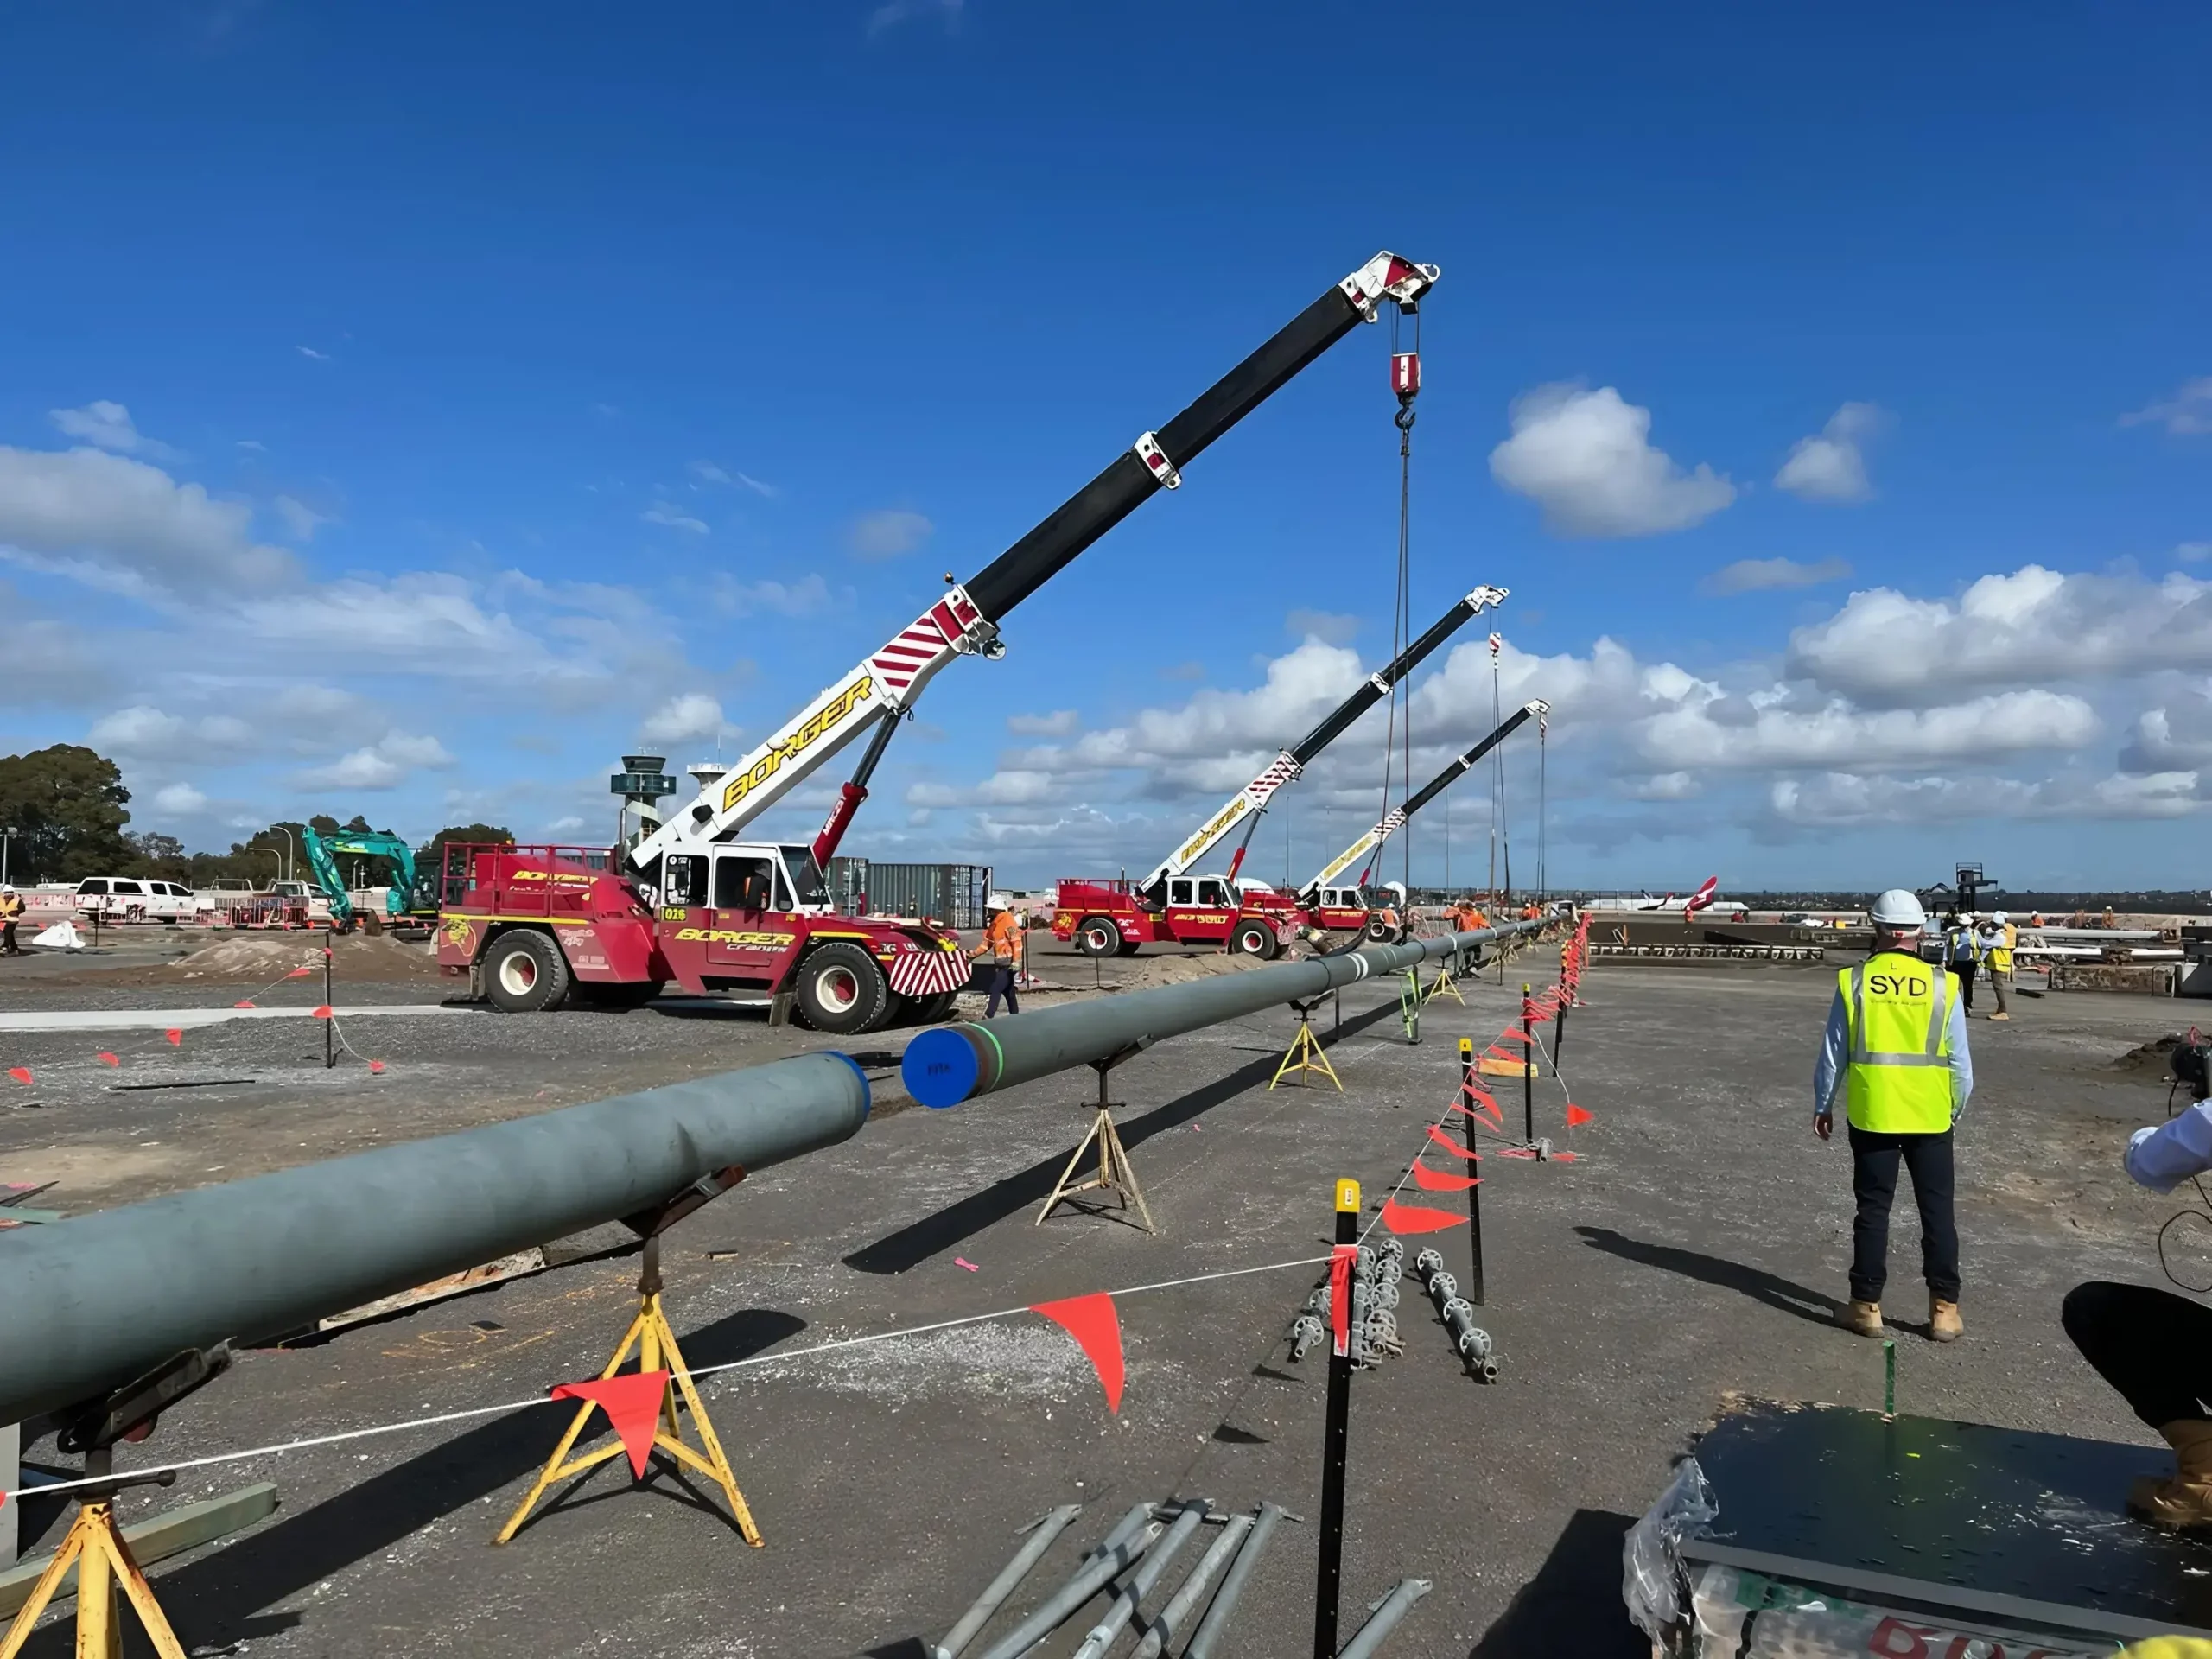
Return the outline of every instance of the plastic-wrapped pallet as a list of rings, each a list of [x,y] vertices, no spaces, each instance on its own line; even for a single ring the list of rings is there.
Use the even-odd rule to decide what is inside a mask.
[[[1690,1610],[1692,1641],[1688,1651],[1697,1659],[2109,1659],[2112,1649],[2081,1637],[2062,1637],[1954,1622],[1947,1617],[1856,1602],[1736,1567],[1707,1563],[1694,1569]]]

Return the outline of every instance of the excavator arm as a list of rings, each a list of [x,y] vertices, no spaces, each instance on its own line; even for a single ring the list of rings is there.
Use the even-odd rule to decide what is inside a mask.
[[[1384,252],[1337,283],[1164,427],[1141,434],[1131,448],[967,583],[951,583],[940,599],[876,652],[840,677],[628,855],[640,871],[670,851],[732,837],[864,732],[874,728],[874,738],[814,845],[817,857],[827,860],[857,808],[896,724],[936,673],[958,655],[1003,656],[998,626],[1016,607],[1157,491],[1179,487],[1181,469],[1357,324],[1374,321],[1386,300],[1411,309],[1439,277],[1439,270]]]
[[[1320,869],[1300,890],[1301,899],[1309,899],[1319,887],[1336,884],[1344,871],[1376,851],[1418,811],[1533,715],[1540,717],[1548,713],[1549,705],[1539,698],[1522,706],[1475,746],[1459,756],[1417,793],[1408,798]]]
[[[1508,598],[1509,589],[1484,585],[1469,593],[1385,669],[1371,676],[1295,747],[1283,751],[1250,783],[1217,810],[1138,885],[1147,893],[1166,878],[1185,874],[1250,816],[1263,810],[1274,791],[1298,778],[1311,761],[1465,623]]]

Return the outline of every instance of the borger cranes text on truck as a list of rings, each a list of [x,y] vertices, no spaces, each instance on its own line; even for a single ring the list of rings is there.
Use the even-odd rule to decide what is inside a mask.
[[[1456,758],[1431,781],[1325,865],[1297,893],[1297,901],[1310,925],[1324,931],[1362,931],[1373,938],[1395,940],[1407,931],[1402,919],[1394,930],[1382,922],[1370,883],[1382,845],[1414,815],[1532,716],[1540,719],[1549,712],[1549,705],[1540,698],[1523,705],[1477,744]],[[1344,881],[1344,873],[1364,859],[1359,875],[1348,884]]]
[[[1305,923],[1293,896],[1238,880],[1244,850],[1241,846],[1224,875],[1192,875],[1192,867],[1224,842],[1238,823],[1255,823],[1276,790],[1299,778],[1312,760],[1470,619],[1505,601],[1509,590],[1484,585],[1465,595],[1390,664],[1367,679],[1298,744],[1284,750],[1249,784],[1216,812],[1141,881],[1064,879],[1057,887],[1052,927],[1056,937],[1095,957],[1133,953],[1146,942],[1228,944],[1241,952],[1272,958]]]
[[[942,1018],[969,973],[956,939],[933,921],[838,916],[828,899],[821,873],[861,801],[893,730],[931,678],[957,655],[1001,656],[999,626],[1009,612],[1155,492],[1179,486],[1181,468],[1386,301],[1413,310],[1440,272],[1384,252],[1333,286],[1163,428],[1140,435],[1134,446],[968,583],[957,585],[880,649],[836,680],[658,829],[628,849],[449,845],[441,881],[440,963],[502,1007],[522,1011],[555,1007],[573,991],[600,1002],[643,1002],[671,980],[690,991],[734,988],[786,1000],[806,1024],[836,1033],[863,1032],[897,1020]],[[874,733],[835,810],[810,844],[737,842],[748,824],[870,727]]]

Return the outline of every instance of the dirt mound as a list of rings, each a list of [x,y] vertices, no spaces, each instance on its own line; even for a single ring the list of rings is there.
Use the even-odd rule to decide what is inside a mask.
[[[2171,1056],[2175,1050],[2190,1042],[2191,1034],[2171,1033],[2137,1046],[2111,1063],[2115,1069],[2134,1071],[2150,1071],[2163,1076],[2169,1074]]]
[[[1227,973],[1243,972],[1268,965],[1257,957],[1247,954],[1210,951],[1205,954],[1138,958],[1121,978],[1120,988],[1125,990],[1141,990],[1189,982]]]
[[[196,951],[159,970],[168,978],[263,984],[279,978],[295,968],[308,966],[320,975],[324,944],[332,945],[334,978],[341,984],[349,981],[392,981],[437,976],[435,950],[429,944],[409,944],[386,937],[279,934],[227,938]]]

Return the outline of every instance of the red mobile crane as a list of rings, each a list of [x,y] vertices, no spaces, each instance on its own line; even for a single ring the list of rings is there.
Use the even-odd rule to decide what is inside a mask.
[[[1244,849],[1241,845],[1225,875],[1193,875],[1192,867],[1248,817],[1255,823],[1275,790],[1301,776],[1305,766],[1470,619],[1507,599],[1508,589],[1484,585],[1469,593],[1385,669],[1370,677],[1296,746],[1286,749],[1141,881],[1064,879],[1058,884],[1052,927],[1056,938],[1075,941],[1082,952],[1093,956],[1132,955],[1144,943],[1227,944],[1237,951],[1272,959],[1288,942],[1303,919],[1293,898],[1255,883],[1238,884]]]
[[[1130,448],[965,585],[957,584],[889,641],[826,688],[690,804],[629,849],[448,845],[441,887],[440,964],[503,1009],[533,1011],[557,1007],[572,992],[603,1002],[644,1002],[671,979],[691,992],[734,988],[770,994],[810,1027],[839,1034],[868,1031],[896,1020],[942,1018],[969,973],[957,940],[934,922],[836,915],[821,875],[861,801],[892,734],[930,678],[957,655],[1003,656],[999,627],[1009,612],[1158,490],[1179,487],[1180,469],[1386,301],[1411,312],[1440,273],[1384,252],[1333,285],[1161,429],[1142,433]],[[810,844],[737,841],[749,823],[873,724],[874,733],[836,806]],[[638,798],[675,792],[673,778],[617,777],[616,791]]]

